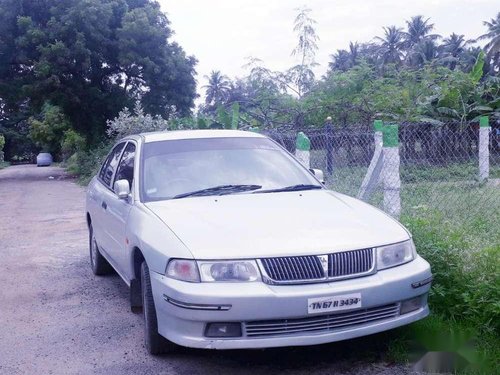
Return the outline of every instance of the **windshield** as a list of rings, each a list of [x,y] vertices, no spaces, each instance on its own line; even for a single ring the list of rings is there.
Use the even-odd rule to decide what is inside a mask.
[[[211,138],[172,140],[147,143],[143,146],[142,159],[141,193],[143,202],[185,197],[193,195],[214,195],[240,193],[262,192],[300,185],[306,187],[320,188],[321,186],[309,173],[274,142],[265,138],[241,137],[243,138]]]

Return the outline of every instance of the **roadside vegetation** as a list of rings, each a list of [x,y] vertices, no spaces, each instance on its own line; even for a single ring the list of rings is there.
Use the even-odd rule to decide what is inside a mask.
[[[333,50],[326,74],[316,78],[314,71],[318,37],[310,8],[299,9],[293,26],[298,42],[292,53],[298,62],[285,71],[272,71],[257,57],[248,58],[246,76],[233,80],[217,70],[205,78],[205,100],[197,112],[193,112],[196,93],[195,71],[196,59],[186,55],[180,45],[169,41],[172,33],[167,16],[161,12],[158,2],[145,0],[89,0],[84,3],[76,0],[48,0],[44,2],[0,0],[0,42],[0,170],[8,162],[30,161],[38,151],[49,151],[85,184],[96,172],[115,139],[133,133],[165,129],[248,128],[268,129],[285,126],[297,129],[306,125],[322,127],[328,115],[336,129],[371,128],[374,118],[392,122],[425,122],[437,127],[450,122],[461,128],[482,115],[490,115],[491,122],[500,121],[500,12],[484,23],[484,34],[469,36],[454,33],[446,36],[435,35],[432,20],[420,15],[384,28],[370,41],[352,42],[344,49]],[[428,204],[409,204],[401,219],[413,234],[418,252],[431,263],[435,277],[430,298],[433,315],[422,322],[382,335],[390,340],[385,356],[400,361],[411,360],[427,351],[457,351],[472,364],[467,371],[489,373],[497,372],[500,361],[500,229],[499,186],[485,185],[470,187],[455,185],[473,166],[465,164],[428,168],[406,168],[401,175],[404,182],[403,198],[410,203],[416,195],[428,197]],[[479,214],[470,212],[477,189],[490,189],[497,199]],[[362,181],[366,169],[353,167],[335,171]],[[335,190],[355,195],[359,185],[332,185]],[[492,166],[491,178],[500,178],[500,170]],[[375,193],[373,204],[382,198]]]

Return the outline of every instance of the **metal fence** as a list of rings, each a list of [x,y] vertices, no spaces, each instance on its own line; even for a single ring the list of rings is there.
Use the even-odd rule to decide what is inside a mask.
[[[304,157],[297,136],[302,131],[309,141],[306,164],[311,168],[323,169],[327,186],[333,190],[362,199],[396,216],[405,215],[420,215],[431,212],[438,213],[443,218],[464,220],[489,215],[500,227],[500,123],[490,124],[486,118],[481,127],[479,123],[458,124],[450,123],[438,126],[426,123],[400,123],[391,147],[383,146],[386,136],[381,133],[390,127],[378,123],[378,129],[366,132],[367,126],[354,126],[338,130],[330,123],[323,127],[295,129],[291,128],[268,129],[263,132],[280,143],[291,152]]]

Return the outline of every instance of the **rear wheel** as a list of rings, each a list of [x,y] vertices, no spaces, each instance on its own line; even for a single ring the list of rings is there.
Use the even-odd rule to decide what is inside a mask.
[[[176,349],[176,345],[166,339],[158,333],[158,324],[155,306],[153,298],[149,269],[145,261],[141,266],[141,288],[143,303],[143,310],[145,333],[145,344],[146,348],[150,354],[155,355],[163,354],[171,352]]]
[[[105,258],[101,254],[95,238],[92,225],[89,225],[89,241],[90,261],[92,270],[95,275],[104,275],[109,274],[112,270],[112,268]]]

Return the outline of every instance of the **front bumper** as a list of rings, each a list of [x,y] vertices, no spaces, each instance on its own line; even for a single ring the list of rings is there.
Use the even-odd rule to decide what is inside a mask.
[[[417,256],[415,260],[404,265],[381,271],[369,276],[335,282],[303,285],[268,285],[261,282],[247,283],[189,283],[171,279],[157,273],[151,273],[151,280],[158,321],[159,333],[174,343],[187,347],[221,349],[258,348],[311,345],[343,340],[371,334],[402,326],[423,318],[429,314],[426,297],[430,287],[430,283],[417,287],[418,283],[431,277],[430,266],[425,260]],[[398,304],[402,301],[422,295],[422,306],[416,310],[402,315],[398,313],[390,318],[322,331],[306,332],[298,332],[262,337],[247,337],[246,332],[246,322],[304,318],[308,318],[308,298],[314,298],[348,294],[361,293],[363,310],[391,304]],[[243,337],[235,338],[208,338],[204,336],[207,322],[242,322]],[[225,307],[220,309],[214,307]]]

